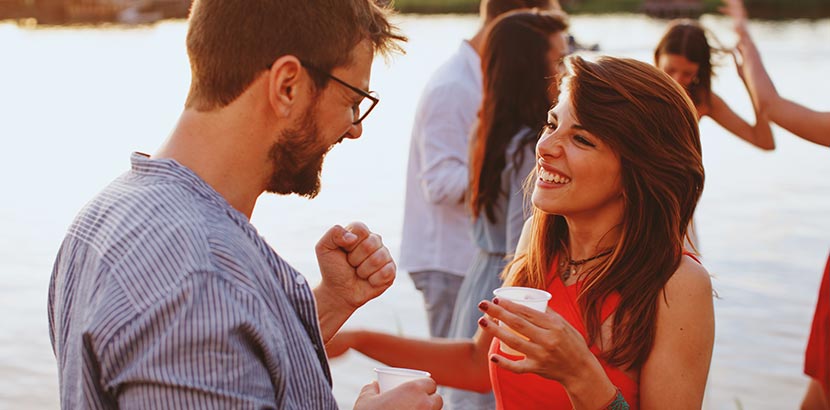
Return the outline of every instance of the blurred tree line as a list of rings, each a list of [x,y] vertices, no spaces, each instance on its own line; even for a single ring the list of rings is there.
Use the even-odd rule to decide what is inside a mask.
[[[121,22],[125,23],[150,22],[168,18],[186,18],[191,0],[0,0],[0,20],[8,19],[17,20],[35,18],[39,24],[59,24],[83,22]],[[631,13],[645,13],[653,16],[666,18],[683,17],[696,17],[705,13],[717,13],[722,0],[559,0],[565,10],[572,14]],[[830,17],[830,0],[744,0],[751,18],[771,20],[801,18],[814,19]],[[392,2],[401,13],[477,13],[480,0],[374,0],[383,3]]]
[[[751,18],[763,19],[822,18],[830,17],[830,0],[744,0]],[[665,4],[678,3],[690,3],[690,0],[559,0],[563,7],[571,14],[624,13],[639,13],[645,10],[646,3],[661,3]],[[478,13],[479,0],[394,0],[395,8],[404,13]],[[691,0],[691,3],[699,3],[699,7],[694,8],[699,13],[717,13],[721,0]]]

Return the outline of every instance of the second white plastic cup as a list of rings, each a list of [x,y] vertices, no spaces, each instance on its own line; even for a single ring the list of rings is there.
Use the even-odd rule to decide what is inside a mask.
[[[552,297],[550,293],[539,289],[523,287],[503,287],[494,290],[493,293],[497,298],[506,300],[526,306],[537,311],[543,312],[546,310],[548,302]],[[524,354],[508,346],[502,342],[500,345],[500,350],[507,354],[515,356],[524,357]],[[500,325],[505,327],[521,337],[527,338],[500,321]]]
[[[380,367],[374,368],[379,386],[380,394],[392,389],[404,383],[418,379],[425,378],[431,378],[431,374],[429,372],[411,369],[390,367]]]

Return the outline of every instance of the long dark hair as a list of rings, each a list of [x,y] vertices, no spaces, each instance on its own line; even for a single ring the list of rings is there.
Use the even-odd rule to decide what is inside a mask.
[[[681,262],[687,230],[703,188],[704,178],[697,115],[691,100],[681,87],[666,74],[651,65],[636,60],[604,57],[592,63],[579,57],[568,57],[566,61],[568,72],[566,79],[576,119],[589,132],[602,139],[620,158],[624,205],[620,236],[610,257],[585,274],[578,299],[590,342],[601,336],[601,307],[608,296],[618,292],[620,301],[614,315],[610,347],[601,355],[613,366],[639,369],[648,357],[653,345],[655,334],[657,303],[660,293]],[[534,209],[528,252],[514,261],[515,268],[507,267],[506,285],[544,288],[555,258],[566,253],[568,242],[568,226],[564,217]]]
[[[496,20],[486,37],[482,54],[483,92],[479,122],[471,144],[470,173],[470,205],[473,216],[477,218],[483,208],[489,221],[496,222],[495,205],[501,193],[501,174],[506,165],[506,150],[515,134],[524,126],[536,131],[540,129],[546,118],[546,112],[551,103],[548,92],[551,82],[551,71],[547,58],[550,47],[550,35],[567,29],[566,17],[558,12],[530,10],[509,13]],[[525,146],[535,143],[538,134],[531,131],[521,142],[513,159],[516,165],[521,164]]]
[[[671,22],[666,32],[654,50],[654,60],[657,65],[660,56],[664,54],[671,54],[684,56],[689,61],[698,64],[698,73],[696,78],[687,90],[695,105],[709,105],[711,94],[711,79],[714,74],[712,60],[713,52],[719,52],[720,48],[711,47],[707,38],[707,32],[697,21],[688,19],[680,19]]]

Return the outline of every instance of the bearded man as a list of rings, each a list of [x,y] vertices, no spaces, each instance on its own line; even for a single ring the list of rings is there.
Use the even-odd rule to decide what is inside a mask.
[[[142,408],[337,409],[324,345],[356,309],[387,289],[396,275],[396,266],[379,236],[360,223],[330,228],[315,247],[323,281],[314,289],[260,237],[249,221],[258,197],[264,192],[314,197],[319,190],[323,157],[337,142],[361,137],[361,122],[379,100],[368,88],[373,55],[396,50],[404,39],[387,19],[389,13],[371,0],[196,0],[192,7],[186,41],[193,79],[182,115],[164,145],[154,155],[132,153],[132,168],[91,200],[71,224],[55,262],[49,290],[49,332],[58,364],[61,406],[66,409]],[[441,408],[434,382],[426,378],[380,395],[376,383],[364,387],[355,408]]]

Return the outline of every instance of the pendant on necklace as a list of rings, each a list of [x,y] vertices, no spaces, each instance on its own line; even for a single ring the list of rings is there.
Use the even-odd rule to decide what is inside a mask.
[[[565,269],[562,272],[560,276],[562,282],[566,282],[571,276],[576,274],[576,266],[570,266]]]

